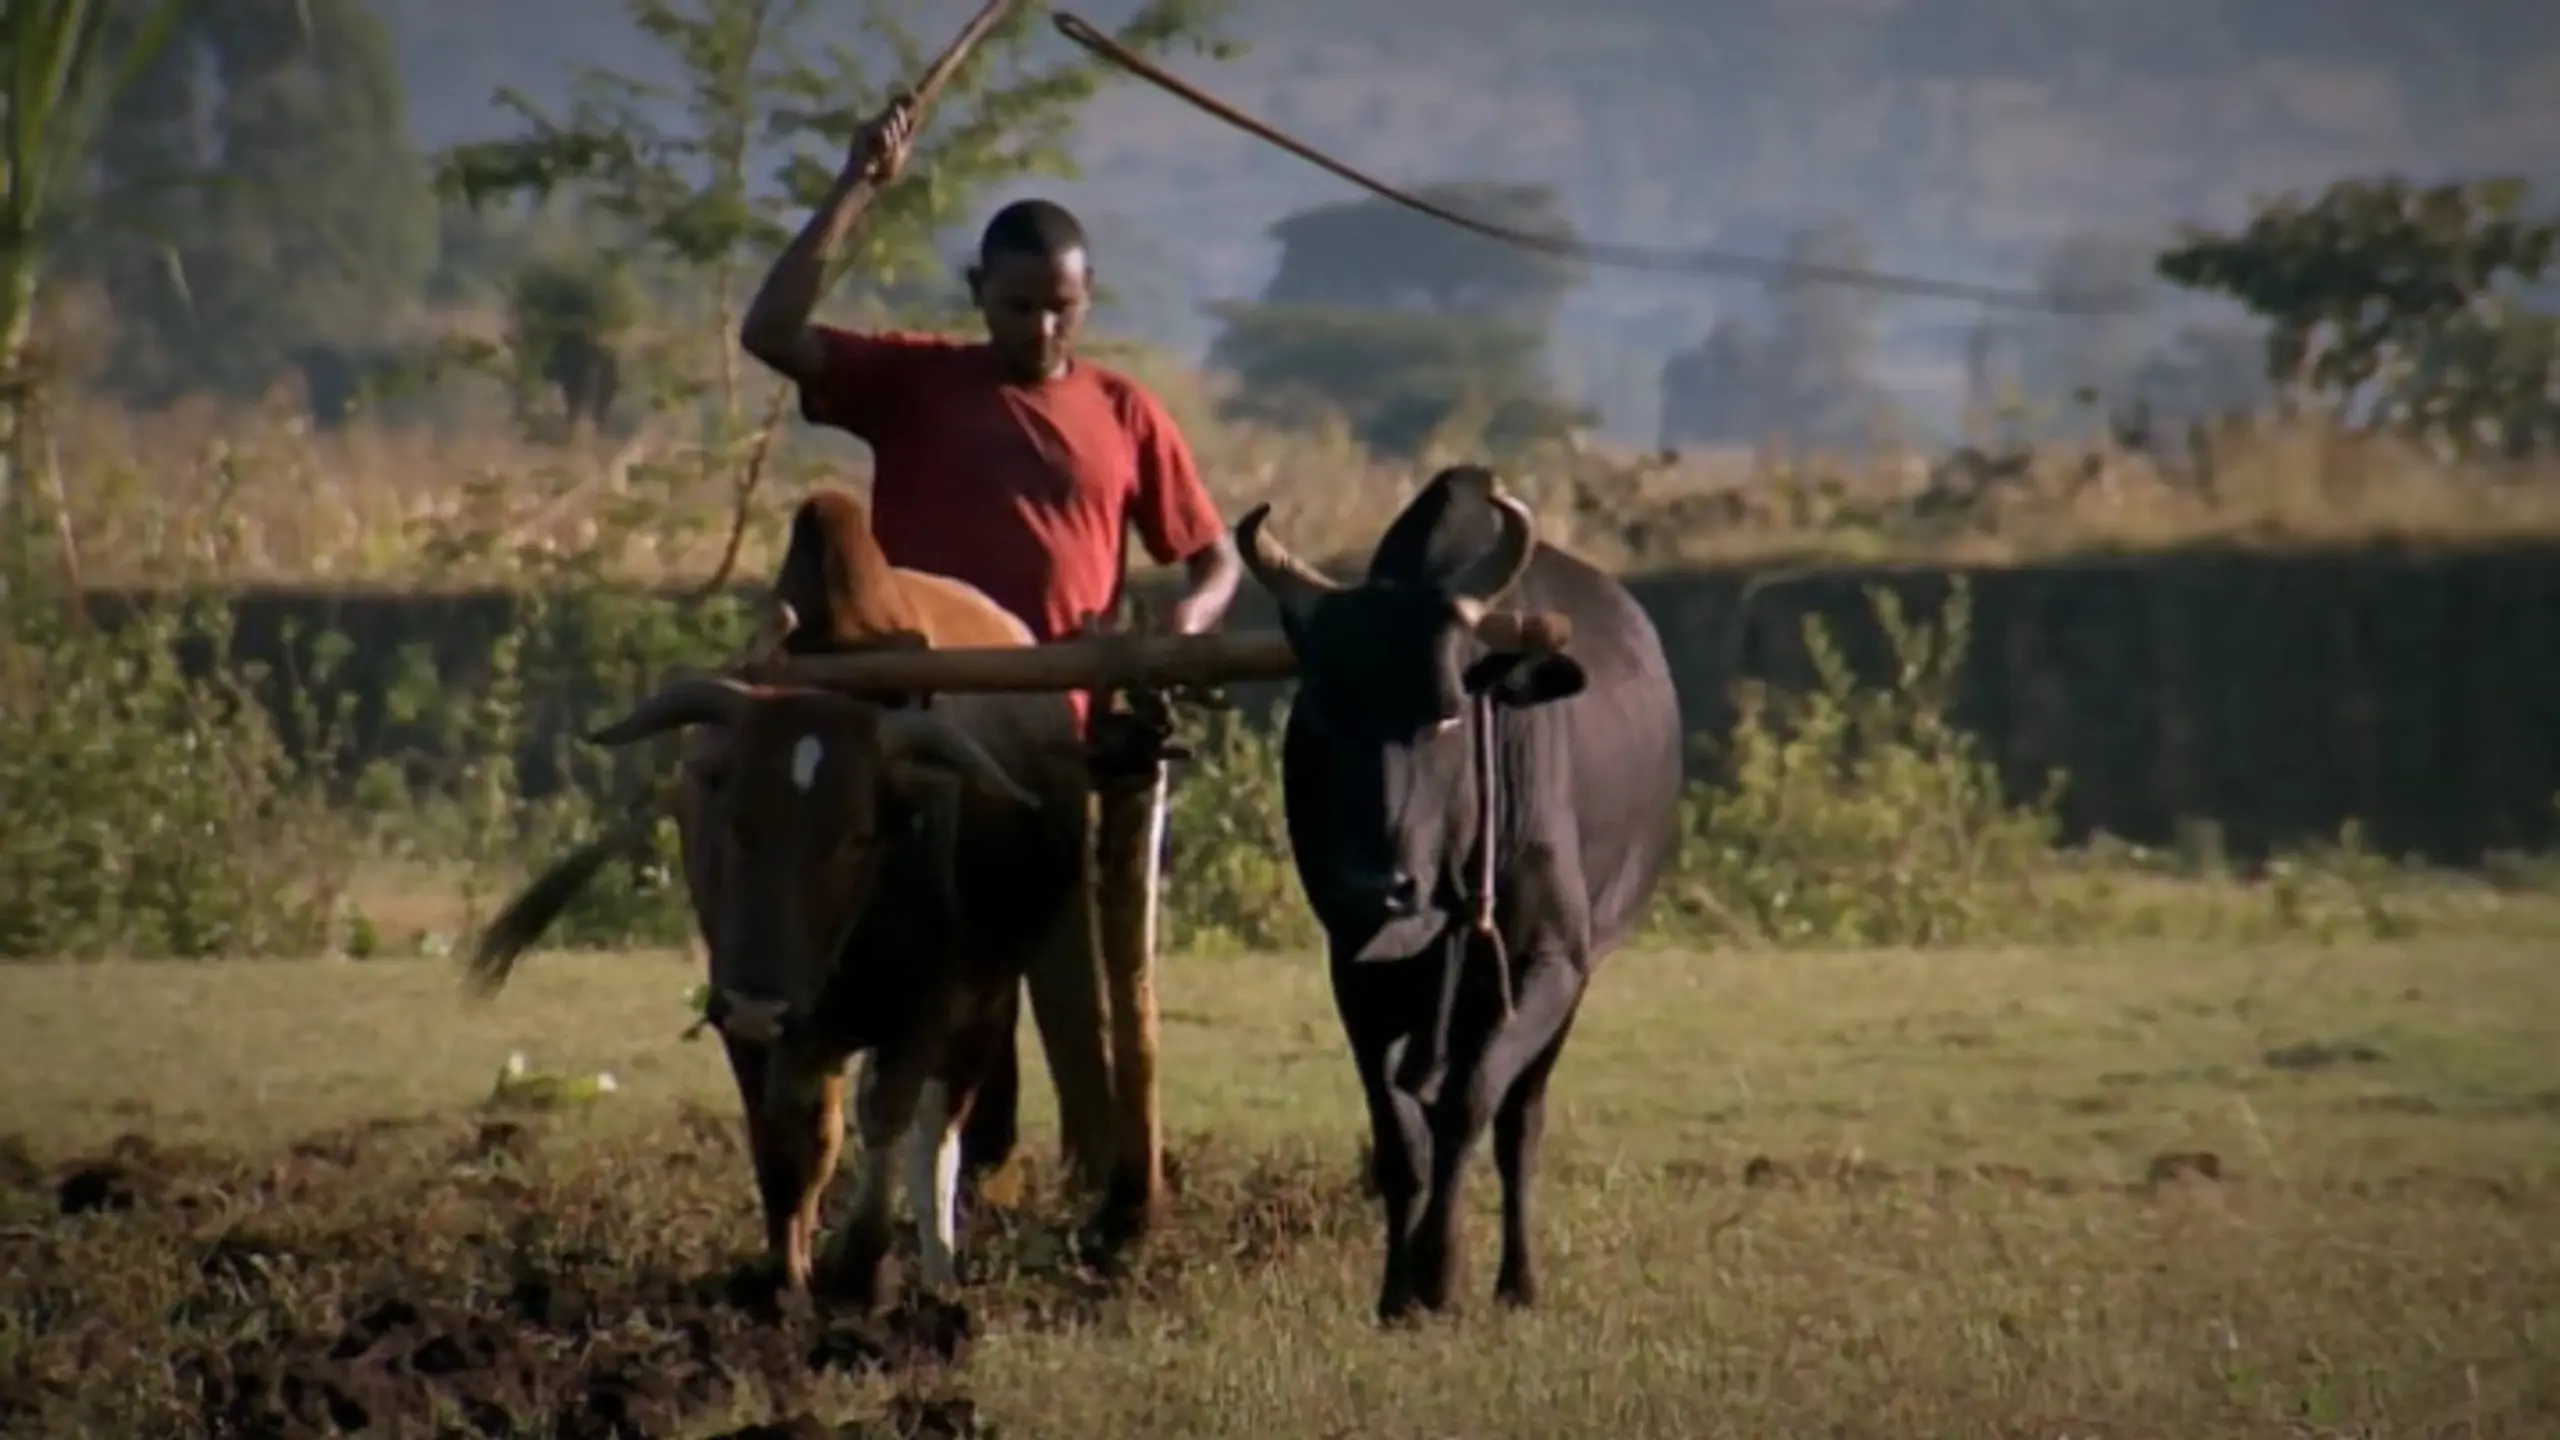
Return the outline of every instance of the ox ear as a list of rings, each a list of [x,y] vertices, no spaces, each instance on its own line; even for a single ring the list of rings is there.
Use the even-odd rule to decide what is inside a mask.
[[[1571,655],[1558,652],[1528,652],[1514,650],[1491,653],[1469,665],[1462,680],[1469,695],[1490,695],[1495,703],[1509,708],[1529,708],[1571,698],[1587,688],[1588,673]]]

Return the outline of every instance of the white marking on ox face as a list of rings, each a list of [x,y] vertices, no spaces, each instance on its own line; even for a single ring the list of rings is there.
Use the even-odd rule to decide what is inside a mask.
[[[809,793],[814,787],[818,771],[825,757],[824,746],[816,735],[803,735],[796,744],[791,755],[791,782],[802,793]]]

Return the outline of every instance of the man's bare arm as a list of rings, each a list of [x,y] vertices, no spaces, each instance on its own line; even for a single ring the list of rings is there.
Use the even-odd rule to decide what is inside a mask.
[[[881,187],[891,182],[902,167],[912,138],[912,111],[902,99],[859,129],[849,144],[846,165],[820,205],[774,263],[747,308],[740,327],[740,345],[749,354],[799,385],[811,384],[823,367],[825,353],[810,323],[837,254]]]
[[[1222,533],[1215,542],[1185,559],[1186,583],[1185,592],[1173,607],[1170,618],[1175,634],[1203,634],[1217,627],[1234,600],[1243,571],[1232,539]]]

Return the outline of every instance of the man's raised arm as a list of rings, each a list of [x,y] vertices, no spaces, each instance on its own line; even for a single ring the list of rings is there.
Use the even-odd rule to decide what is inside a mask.
[[[902,97],[856,131],[849,142],[846,162],[824,200],[776,260],[747,309],[740,327],[739,342],[746,352],[804,389],[819,381],[826,367],[826,348],[810,323],[835,257],[879,190],[897,177],[911,148],[914,122],[911,104]]]

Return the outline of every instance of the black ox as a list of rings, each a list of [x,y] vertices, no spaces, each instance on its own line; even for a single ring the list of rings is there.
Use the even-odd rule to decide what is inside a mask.
[[[1524,1306],[1536,1298],[1529,1204],[1550,1080],[1594,968],[1629,936],[1676,851],[1682,739],[1673,685],[1657,632],[1625,587],[1590,563],[1538,542],[1531,514],[1479,467],[1439,473],[1384,532],[1363,582],[1345,587],[1295,558],[1267,529],[1268,506],[1244,517],[1236,534],[1246,564],[1275,599],[1302,678],[1286,723],[1283,760],[1286,819],[1301,885],[1329,940],[1331,984],[1366,1094],[1387,1234],[1379,1318],[1447,1308],[1459,1278],[1462,1170],[1489,1125],[1504,1196],[1498,1300]]]

